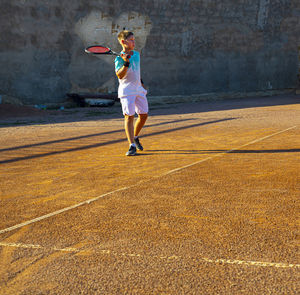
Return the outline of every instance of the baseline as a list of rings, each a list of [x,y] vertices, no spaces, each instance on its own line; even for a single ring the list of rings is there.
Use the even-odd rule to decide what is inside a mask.
[[[118,257],[123,256],[134,258],[143,258],[147,255],[143,255],[134,253],[123,253],[125,252],[119,253],[111,250],[105,249],[98,249],[94,250],[86,249],[82,250],[74,248],[61,248],[53,247],[49,248],[38,245],[31,244],[13,243],[8,243],[0,242],[0,247],[9,247],[29,249],[38,249],[54,251],[63,252],[67,252],[78,253],[82,252],[87,253],[96,253],[104,255],[110,255]],[[225,259],[211,259],[204,257],[197,258],[193,258],[203,262],[215,264],[221,264],[242,265],[260,267],[290,268],[300,268],[300,264],[281,263],[275,262],[250,261],[241,260]],[[155,255],[151,255],[152,258],[166,260],[170,261],[171,260],[179,260],[186,259],[185,257],[174,255],[169,256]]]

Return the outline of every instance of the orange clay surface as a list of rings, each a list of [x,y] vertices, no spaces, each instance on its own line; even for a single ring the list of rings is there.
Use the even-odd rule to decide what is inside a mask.
[[[300,141],[300,96],[280,96],[276,97],[162,105],[152,106],[149,118],[140,137],[145,150],[134,157],[124,156],[128,148],[123,129],[123,122],[118,105],[108,109],[89,108],[61,111],[35,111],[27,113],[19,109],[16,115],[5,111],[0,122],[0,294],[179,294],[296,294],[299,289],[300,262],[298,249],[299,245]]]

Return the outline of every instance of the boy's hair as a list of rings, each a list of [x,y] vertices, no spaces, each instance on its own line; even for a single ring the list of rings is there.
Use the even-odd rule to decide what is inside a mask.
[[[121,44],[121,40],[125,40],[131,36],[135,35],[132,33],[134,32],[131,32],[127,30],[125,30],[121,31],[118,35],[118,39]]]

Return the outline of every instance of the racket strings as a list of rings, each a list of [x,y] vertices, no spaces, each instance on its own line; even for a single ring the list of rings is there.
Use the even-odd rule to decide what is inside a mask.
[[[100,46],[93,46],[88,48],[87,47],[87,51],[93,53],[109,53],[110,51],[110,49],[106,47]]]

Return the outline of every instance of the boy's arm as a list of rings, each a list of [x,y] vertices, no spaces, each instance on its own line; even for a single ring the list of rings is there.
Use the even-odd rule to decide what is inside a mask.
[[[120,70],[116,72],[116,74],[119,79],[123,79],[125,76],[127,72],[128,67],[127,67],[124,65],[119,69]]]
[[[122,54],[121,56],[124,61],[124,65],[116,72],[116,74],[119,79],[123,79],[125,76],[127,72],[129,65],[130,64],[129,59],[127,54]]]

